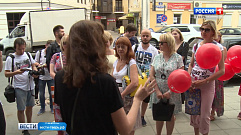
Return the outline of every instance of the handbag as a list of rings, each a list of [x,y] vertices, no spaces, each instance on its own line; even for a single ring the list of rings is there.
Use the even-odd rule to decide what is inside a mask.
[[[143,72],[143,74],[137,65],[138,73],[138,78],[139,82],[138,86],[130,95],[130,97],[133,97],[140,86],[142,83],[142,86],[144,86],[146,81],[147,81],[147,77],[146,73]],[[127,75],[123,76],[122,80],[122,84],[123,90],[129,85],[131,81],[130,78],[130,66],[128,63],[127,71]]]
[[[13,77],[11,77],[11,84],[10,81],[10,76],[8,79],[8,83],[9,83],[5,89],[4,96],[5,96],[7,101],[10,103],[15,102],[15,90],[13,86],[12,85]],[[14,69],[14,58],[15,58],[11,53],[10,57],[12,58],[12,73]]]
[[[201,90],[199,89],[195,89],[191,91],[189,90],[188,89],[185,93],[185,113],[192,115],[200,115],[201,103]]]
[[[166,100],[166,101],[162,99],[160,99],[160,101],[156,104],[153,103],[152,110],[153,108],[152,112],[153,116],[153,120],[160,121],[171,121],[172,116],[174,111],[175,105],[176,104],[171,104],[169,103],[169,99]]]

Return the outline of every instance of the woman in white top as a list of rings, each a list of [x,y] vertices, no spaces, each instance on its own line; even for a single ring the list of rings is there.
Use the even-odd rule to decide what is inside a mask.
[[[112,68],[114,63],[117,59],[117,57],[115,55],[115,51],[112,49],[110,47],[113,41],[113,38],[110,32],[106,31],[104,31],[104,35],[103,36],[106,41],[106,54],[108,61],[108,67],[111,69],[108,69],[108,73],[111,74],[112,72]]]
[[[112,74],[114,78],[115,78],[119,88],[121,95],[122,98],[124,102],[124,109],[126,113],[128,113],[133,103],[133,97],[130,97],[130,93],[132,93],[137,87],[139,83],[138,77],[138,73],[135,58],[135,56],[131,46],[131,43],[127,37],[120,37],[116,42],[115,50],[116,52],[116,57],[118,58],[113,65],[113,69]],[[122,80],[123,76],[127,75],[127,70],[129,65],[130,67],[130,78],[131,82],[123,91],[122,84]],[[141,127],[141,120],[140,113],[138,113],[136,124],[131,134],[134,134],[134,130]]]
[[[223,55],[223,48],[221,44],[217,43],[214,39],[218,38],[217,37],[217,32],[216,25],[214,21],[209,20],[204,22],[203,23],[200,28],[201,34],[201,35],[204,40],[200,42],[200,43],[193,46],[191,62],[190,63],[188,70],[192,78],[192,84],[191,89],[199,88],[201,91],[201,104],[200,115],[191,115],[190,123],[194,128],[195,135],[199,135],[199,132],[204,135],[208,135],[209,131],[210,119],[210,113],[215,91],[215,84],[214,80],[218,79],[219,77],[223,75],[225,71]],[[222,52],[222,58],[218,64],[219,71],[215,72],[215,67],[208,69],[204,69],[199,66],[196,61],[196,53],[198,50],[198,48],[207,43],[212,43],[218,46]]]

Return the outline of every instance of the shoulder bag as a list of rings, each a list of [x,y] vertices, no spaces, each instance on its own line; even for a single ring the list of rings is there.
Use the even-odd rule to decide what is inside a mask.
[[[5,96],[7,101],[10,103],[15,102],[15,90],[13,86],[12,85],[13,77],[11,77],[11,84],[10,81],[10,77],[8,77],[8,82],[9,84],[8,85],[5,89],[4,96]],[[14,55],[11,54],[10,56],[12,59],[12,73],[14,70],[14,57],[15,59]]]
[[[169,99],[168,99],[165,101],[164,99],[160,99],[160,101],[156,104],[153,103],[153,107],[151,108],[153,108],[152,112],[153,116],[153,119],[157,121],[171,121],[172,116],[174,111],[175,105],[176,104],[171,104],[169,103]]]
[[[185,113],[192,115],[200,115],[201,103],[201,93],[200,89],[195,89],[191,91],[189,90],[188,89],[185,93]]]
[[[146,82],[148,77],[147,77],[146,73],[143,72],[143,74],[141,71],[137,65],[136,64],[138,71],[138,75],[139,73],[138,78],[139,82],[138,87],[129,95],[132,97],[133,97],[140,86],[142,84],[143,87],[145,83]],[[125,89],[130,83],[131,82],[130,77],[130,64],[128,64],[127,71],[127,75],[125,75],[122,79],[122,85],[124,91]]]

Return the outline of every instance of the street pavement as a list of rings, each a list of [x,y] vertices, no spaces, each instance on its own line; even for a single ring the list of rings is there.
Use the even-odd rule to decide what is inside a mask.
[[[224,105],[225,103],[224,110],[225,108],[224,115],[220,117],[216,117],[216,121],[211,121],[210,128],[210,135],[241,135],[241,121],[236,118],[240,110],[240,96],[238,96],[238,91],[241,80],[241,78],[237,78],[235,79],[231,79],[228,85],[224,89],[224,94],[225,98]],[[22,131],[18,130],[18,125],[16,103],[8,103],[3,95],[5,87],[7,86],[7,79],[4,75],[4,67],[3,70],[0,74],[0,83],[1,81],[0,90],[0,98],[3,104],[3,109],[4,109],[7,126],[7,130],[6,135],[20,135]],[[184,113],[184,104],[183,107],[183,111],[176,115],[176,120],[173,135],[194,135],[193,128],[189,125],[190,116]],[[156,133],[155,122],[152,117],[151,109],[147,109],[146,113],[145,118],[147,122],[147,126],[141,128],[136,131],[135,135],[155,135]],[[51,114],[50,109],[47,103],[45,113],[37,117],[37,113],[41,106],[33,106],[33,112],[32,121],[33,123],[44,122],[53,122],[55,117]],[[31,135],[55,135],[58,133],[55,131],[30,131]],[[118,33],[111,32],[114,38],[118,37]],[[163,128],[163,135],[167,134],[166,133],[165,125]],[[48,98],[47,86],[46,88],[45,97]],[[100,133],[101,135],[101,130]]]

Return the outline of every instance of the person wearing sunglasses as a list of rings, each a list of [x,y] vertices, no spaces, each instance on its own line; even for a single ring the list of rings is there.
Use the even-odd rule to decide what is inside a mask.
[[[192,80],[192,84],[190,89],[194,90],[195,92],[195,88],[197,88],[201,90],[201,104],[200,115],[191,115],[190,121],[190,125],[194,127],[194,129],[195,135],[199,135],[199,132],[204,135],[208,135],[209,133],[210,121],[210,114],[213,100],[215,91],[215,80],[217,79],[224,74],[225,70],[224,69],[223,48],[221,44],[220,44],[213,39],[217,39],[217,31],[215,22],[211,20],[208,20],[204,22],[203,23],[200,28],[201,34],[203,41],[193,46],[192,55],[191,61],[189,65],[188,72],[190,73]],[[218,46],[222,52],[222,57],[218,65],[219,71],[215,72],[215,67],[214,67],[210,69],[204,69],[200,67],[199,66],[196,61],[196,53],[199,47],[207,43],[212,43]],[[211,52],[206,52],[209,53]]]
[[[174,70],[179,69],[184,69],[183,59],[180,55],[176,53],[175,46],[175,40],[171,33],[166,33],[168,34],[163,34],[160,36],[160,40],[159,45],[160,45],[160,49],[162,52],[155,57],[152,64],[151,65],[150,76],[151,80],[155,79],[158,85],[155,88],[156,92],[152,94],[151,99],[153,100],[149,101],[152,103],[149,105],[156,104],[161,100],[165,100],[169,99],[170,104],[175,104],[175,106],[171,121],[166,121],[167,135],[171,135],[173,131],[175,122],[175,117],[174,115],[182,111],[182,109],[181,94],[172,92],[169,89],[167,81],[169,76]],[[157,135],[161,135],[162,130],[164,122],[165,121],[156,121],[156,127]]]

